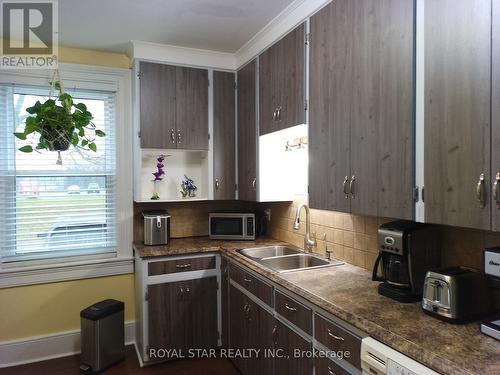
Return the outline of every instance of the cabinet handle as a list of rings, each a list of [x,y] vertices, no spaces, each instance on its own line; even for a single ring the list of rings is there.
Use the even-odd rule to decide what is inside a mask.
[[[331,375],[336,375],[333,371],[329,365],[328,367],[328,374]]]
[[[280,121],[281,121],[281,113],[282,107],[280,107],[282,106],[278,107],[277,112],[277,120]]]
[[[348,199],[349,197],[349,192],[347,190],[349,179],[348,175],[347,177],[346,175],[343,182],[343,192],[345,196],[345,199]]]
[[[172,127],[170,134],[171,141],[174,145],[175,143],[175,132],[173,128]]]
[[[272,120],[275,121],[276,121],[277,117],[277,108],[275,108],[275,109],[272,116]]]
[[[178,269],[183,269],[191,267],[191,264],[189,263],[185,264],[177,264],[174,266]]]
[[[177,132],[177,143],[179,144],[183,143],[180,141],[182,141],[182,137],[181,132],[179,129]]]
[[[217,177],[215,180],[215,189],[218,190],[219,188],[219,180]]]
[[[190,289],[188,286],[186,289],[186,293],[190,293]]]
[[[286,302],[284,305],[287,310],[295,312],[297,311],[297,309],[288,305]]]
[[[493,195],[495,202],[496,200],[497,208],[500,209],[500,172],[496,174],[495,181],[493,185]]]
[[[244,275],[243,280],[246,282],[252,282],[252,279],[248,278],[245,276]]]
[[[278,328],[276,324],[273,328],[272,333],[273,341],[276,346],[277,344],[278,332]]]
[[[253,178],[252,181],[252,187],[255,192],[256,189],[256,178]]]
[[[182,299],[183,297],[184,291],[183,287],[180,287],[179,292],[179,298]]]
[[[335,339],[336,340],[341,341],[345,341],[344,337],[338,336],[332,333],[330,329],[327,330],[329,336]]]
[[[352,198],[354,199],[355,197],[355,182],[356,178],[355,175],[352,175],[351,180],[349,184],[349,190]]]
[[[484,209],[486,201],[485,182],[485,177],[484,173],[481,173],[479,177],[479,178],[476,189],[477,198],[480,204],[480,207]]]

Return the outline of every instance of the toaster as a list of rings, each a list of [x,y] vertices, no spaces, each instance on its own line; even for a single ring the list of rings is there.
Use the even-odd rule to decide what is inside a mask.
[[[433,271],[428,271],[425,278],[423,291],[422,306],[423,311],[428,314],[449,322],[458,323],[469,321],[480,318],[488,311],[488,304],[486,279],[483,273],[478,270],[460,266]]]

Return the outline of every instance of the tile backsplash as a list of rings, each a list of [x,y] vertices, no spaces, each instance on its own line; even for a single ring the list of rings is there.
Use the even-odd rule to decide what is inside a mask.
[[[210,201],[171,203],[134,203],[134,241],[143,242],[143,227],[142,210],[167,209],[171,217],[171,238],[177,238],[208,235],[208,213],[213,212],[261,212],[266,208],[271,208],[271,221],[268,226],[268,236],[297,246],[302,248],[305,230],[305,211],[301,212],[301,225],[299,230],[293,230],[293,221],[297,207],[306,200],[306,196],[299,196],[292,202],[260,203],[237,201]],[[334,257],[371,271],[378,253],[377,238],[377,229],[380,224],[390,221],[392,219],[354,215],[338,212],[311,209],[311,232],[316,235],[317,245],[313,252],[325,254],[326,249],[331,250]],[[483,250],[487,247],[500,246],[500,233],[444,226],[440,226],[441,266],[462,265],[482,269]]]
[[[142,212],[149,210],[159,210],[164,209],[168,211],[171,216],[171,238],[177,238],[199,236],[208,236],[208,214],[211,212],[253,212],[257,210],[257,204],[253,202],[235,201],[185,201],[187,202],[171,203],[154,202],[142,203],[134,203],[134,241],[143,242],[143,221]]]
[[[313,250],[320,254],[324,254],[326,249],[333,251],[333,256],[344,261],[364,268],[371,271],[378,253],[377,236],[377,230],[379,225],[393,219],[353,215],[344,213],[311,209],[311,232],[315,234],[318,246]],[[482,269],[483,253],[484,248],[489,247],[500,246],[500,233],[445,226],[440,225],[440,237],[441,263],[443,267],[455,265],[459,265]],[[305,233],[305,211],[301,212],[301,225],[299,231],[293,230],[293,222],[298,205],[306,201],[306,197],[298,196],[294,202],[265,204],[264,206],[270,208],[272,213],[268,234],[272,237],[302,247]],[[326,233],[326,240],[323,238]]]

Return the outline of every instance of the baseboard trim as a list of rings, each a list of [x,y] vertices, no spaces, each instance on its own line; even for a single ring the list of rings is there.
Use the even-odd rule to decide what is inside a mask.
[[[80,353],[80,330],[72,330],[48,335],[25,338],[17,340],[7,341],[0,342],[0,368],[8,367],[47,360],[57,358],[73,355]],[[129,321],[125,323],[125,345],[135,344],[135,321]]]

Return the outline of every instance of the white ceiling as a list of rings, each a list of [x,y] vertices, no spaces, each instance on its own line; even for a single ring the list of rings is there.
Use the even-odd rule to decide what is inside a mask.
[[[135,40],[227,52],[235,52],[249,40],[270,21],[289,5],[294,0],[59,0],[59,45],[64,46],[92,49],[124,53],[127,49],[129,40]]]

